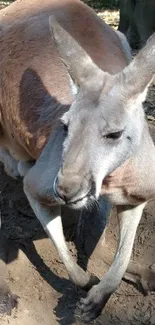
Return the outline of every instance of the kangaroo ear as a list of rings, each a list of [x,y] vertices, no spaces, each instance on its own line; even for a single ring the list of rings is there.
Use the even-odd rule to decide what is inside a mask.
[[[132,98],[141,102],[145,100],[147,92],[148,87],[150,84],[155,74],[155,32],[148,40],[145,46],[138,54],[128,66],[124,69],[122,73],[120,73],[120,81],[124,91],[127,94],[128,98]]]
[[[90,57],[73,37],[58,23],[54,16],[50,16],[49,20],[50,28],[55,44],[59,54],[69,73],[74,83],[79,87],[83,86],[87,87],[92,86],[96,88],[96,90],[103,84],[103,80],[104,72],[97,67]]]

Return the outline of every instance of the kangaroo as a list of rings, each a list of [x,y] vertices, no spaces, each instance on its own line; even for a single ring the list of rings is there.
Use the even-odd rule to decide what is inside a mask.
[[[49,16],[53,15],[72,36],[77,39],[102,70],[109,69],[108,60],[111,60],[111,70],[117,72],[123,68],[129,60],[124,48],[129,46],[122,34],[117,34],[97,16],[95,12],[79,0],[46,0],[42,1],[34,0],[17,0],[6,8],[0,11],[0,54],[1,58],[0,69],[0,159],[3,163],[6,172],[12,177],[25,176],[31,167],[36,166],[33,177],[38,172],[38,168],[43,164],[32,187],[28,180],[24,186],[26,194],[30,185],[30,192],[34,188],[33,197],[36,204],[32,207],[47,233],[54,243],[68,271],[70,278],[81,287],[87,289],[99,281],[96,277],[93,277],[80,268],[73,259],[66,245],[62,229],[60,205],[56,201],[54,195],[48,201],[48,190],[52,191],[54,179],[59,171],[63,148],[63,142],[66,136],[59,118],[70,108],[74,98],[75,87],[57,52],[49,24]],[[2,251],[0,265],[0,312],[6,312],[11,313],[11,309],[16,305],[16,296],[12,295],[5,280],[6,268],[5,259]],[[104,210],[105,214],[109,214],[109,209],[105,199]],[[0,251],[3,247],[2,233],[1,229],[0,240]],[[100,217],[98,209],[93,211],[96,216]],[[39,206],[43,209],[41,213]]]
[[[51,27],[58,51],[77,89],[75,99],[70,108],[61,118],[66,134],[66,138],[63,145],[62,163],[57,176],[54,181],[53,189],[58,202],[65,204],[75,209],[90,205],[102,195],[117,207],[117,211],[120,228],[120,235],[117,252],[113,262],[108,272],[99,283],[93,286],[88,293],[87,297],[81,300],[81,308],[85,321],[90,321],[99,315],[111,295],[119,285],[126,270],[129,262],[136,232],[143,210],[147,202],[155,196],[155,148],[149,132],[142,104],[145,99],[148,87],[155,73],[155,34],[152,35],[145,46],[128,66],[116,74],[101,70],[77,41],[56,22],[51,19]]]
[[[120,211],[119,216],[122,225],[119,248],[114,261],[105,279],[91,289],[89,289],[100,281],[86,272],[74,261],[68,249],[64,238],[61,217],[61,205],[66,205],[76,209],[85,206],[94,200],[98,199],[99,194],[105,196],[105,183],[115,170],[124,163],[139,150],[141,140],[140,131],[137,124],[137,137],[135,133],[136,124],[140,119],[136,117],[141,111],[141,122],[145,124],[141,102],[135,105],[133,97],[131,103],[133,115],[124,110],[123,104],[125,100],[123,89],[126,88],[126,97],[131,88],[136,89],[132,79],[127,82],[126,75],[131,77],[134,63],[127,68],[130,58],[130,53],[128,43],[123,35],[114,31],[101,20],[93,10],[79,0],[44,0],[38,6],[38,0],[17,1],[2,11],[0,18],[0,51],[1,55],[0,74],[0,159],[3,163],[7,173],[14,177],[22,176],[24,191],[34,212],[45,230],[55,245],[72,281],[77,285],[89,291],[88,296],[82,303],[83,315],[86,321],[95,318],[101,311],[110,296],[120,283],[129,262],[131,247],[138,222],[135,214],[140,217],[143,203],[137,206],[138,214],[133,208],[133,214],[130,218]],[[118,146],[125,133],[124,124],[127,118],[129,125],[129,137],[126,141],[128,145]],[[12,306],[12,298],[9,291],[2,290],[2,305],[7,299],[7,305]],[[146,57],[148,48],[139,54]],[[129,250],[126,257],[126,247],[130,241]],[[109,141],[104,155],[105,141]],[[73,115],[73,119],[67,120],[69,114]],[[147,276],[148,283],[150,275],[155,275],[149,272]],[[99,133],[101,142],[96,140]],[[138,104],[137,115],[134,112]],[[152,143],[148,135],[146,139]],[[128,100],[126,109],[130,106]],[[113,129],[118,122],[117,129]],[[115,151],[119,147],[119,154]],[[139,277],[143,277],[140,270]],[[91,140],[94,132],[94,141]],[[99,150],[96,156],[97,145]],[[132,141],[132,130],[134,135]],[[132,229],[128,227],[131,223]],[[65,182],[67,191],[65,192]]]

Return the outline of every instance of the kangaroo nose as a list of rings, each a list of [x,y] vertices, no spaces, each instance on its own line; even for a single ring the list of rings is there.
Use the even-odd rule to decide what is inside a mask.
[[[66,202],[66,199],[63,192],[63,187],[59,185],[58,178],[59,177],[56,177],[53,185],[53,188],[55,196],[61,199]]]
[[[72,200],[73,196],[74,198],[78,192],[77,183],[76,184],[75,180],[64,180],[62,176],[58,177],[56,177],[54,182],[53,187],[54,193],[56,197],[61,199],[62,200],[66,203],[67,203]]]

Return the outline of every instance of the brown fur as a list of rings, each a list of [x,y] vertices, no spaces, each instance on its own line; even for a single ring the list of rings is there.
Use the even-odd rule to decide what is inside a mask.
[[[36,1],[17,1],[1,12],[2,17],[1,22],[4,26],[0,36],[0,54],[1,58],[0,73],[0,81],[1,89],[0,94],[1,116],[1,122],[4,133],[3,142],[16,157],[21,159],[36,159],[40,154],[55,123],[55,121],[64,111],[67,105],[72,102],[72,96],[68,77],[65,69],[57,54],[50,34],[48,16],[53,13],[64,28],[74,36],[94,60],[98,66],[105,70],[116,72],[122,69],[126,63],[126,59],[121,49],[121,45],[116,33],[108,26],[98,18],[92,10],[79,1],[68,1],[64,0],[60,3],[54,0],[50,1],[46,0],[36,5]]]

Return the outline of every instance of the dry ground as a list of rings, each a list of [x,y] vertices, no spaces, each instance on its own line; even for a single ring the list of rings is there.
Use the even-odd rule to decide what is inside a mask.
[[[72,285],[68,279],[67,274],[63,265],[59,260],[57,252],[49,240],[46,236],[39,223],[33,214],[22,191],[22,185],[19,181],[15,181],[5,175],[2,165],[0,167],[0,206],[3,222],[3,228],[6,236],[10,243],[10,248],[8,264],[8,277],[9,285],[14,293],[20,297],[19,300],[18,308],[14,310],[11,316],[5,316],[0,318],[1,325],[63,325],[83,324],[75,305],[83,293]],[[113,296],[112,296],[102,314],[93,324],[116,325],[155,325],[155,293],[145,296],[130,284],[122,282],[121,286]],[[140,225],[137,234],[133,251],[133,259],[139,260],[142,263],[154,266],[155,260],[155,202],[150,202],[146,208]],[[117,236],[116,227],[115,213],[113,212],[108,231],[110,249],[114,250],[116,240]],[[152,116],[154,112],[153,107],[155,105],[154,92],[152,87],[151,93],[148,99],[148,104],[151,109],[150,128],[155,142],[155,124]],[[97,259],[95,265],[93,260],[90,261],[89,268],[95,273],[100,276],[106,271],[101,259]],[[101,15],[111,24],[116,26],[118,19],[118,12],[110,12],[106,11]],[[74,245],[72,241],[73,230],[68,230],[67,235],[70,240],[68,244],[73,255],[75,255]]]

